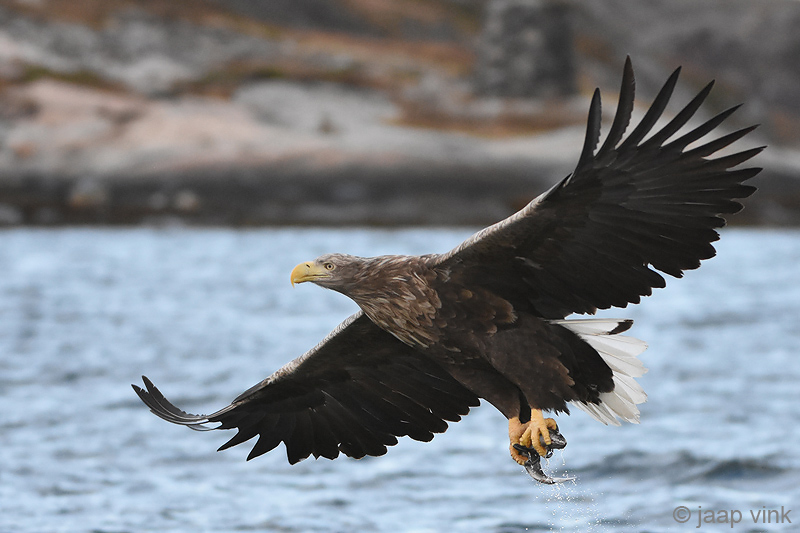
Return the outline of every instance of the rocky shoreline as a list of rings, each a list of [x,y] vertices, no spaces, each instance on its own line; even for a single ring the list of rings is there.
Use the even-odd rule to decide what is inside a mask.
[[[519,19],[513,10],[535,8],[537,1],[497,0],[492,9],[508,9],[480,28],[483,0],[373,1],[297,0],[278,4],[192,0],[174,4],[148,0],[0,0],[0,226],[82,224],[305,225],[485,225],[508,215],[571,171],[583,140],[583,130],[591,89],[602,86],[606,125],[613,114],[620,67],[628,52],[635,60],[640,114],[669,72],[680,63],[686,67],[674,98],[676,108],[714,76],[719,82],[703,111],[706,117],[736,103],[747,103],[731,120],[731,129],[760,121],[764,126],[741,144],[771,146],[753,163],[766,169],[755,181],[761,191],[746,201],[747,209],[732,219],[736,224],[800,225],[800,100],[795,93],[800,76],[793,53],[800,41],[793,31],[772,31],[800,21],[800,3],[793,0],[766,0],[763,9],[745,0],[652,2],[635,8],[624,0],[602,0],[589,4],[555,2],[560,22],[572,30],[560,32],[556,48],[572,45],[569,76],[528,95],[519,92],[565,62],[546,51],[547,62],[523,61],[536,55],[536,16],[510,40],[502,38]],[[686,24],[662,24],[665,15]]]
[[[398,226],[428,225],[447,226],[485,226],[507,216],[551,185],[554,176],[564,176],[557,168],[532,174],[527,167],[401,168],[396,166],[385,169],[344,167],[328,173],[325,177],[296,168],[217,169],[204,173],[99,181],[84,178],[62,179],[30,175],[0,182],[0,226],[119,225],[185,225],[242,227],[292,225],[346,226],[353,225]],[[753,181],[761,190],[745,201],[745,210],[729,219],[733,225],[800,226],[800,187],[794,175],[782,175],[769,169]]]

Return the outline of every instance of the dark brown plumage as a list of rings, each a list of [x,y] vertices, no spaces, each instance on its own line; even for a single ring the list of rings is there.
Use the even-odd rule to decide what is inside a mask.
[[[297,266],[292,274],[292,282],[310,281],[350,297],[362,308],[311,350],[236,398],[232,404],[210,415],[190,415],[171,405],[146,377],[146,390],[133,386],[142,400],[162,419],[197,429],[239,429],[221,450],[258,436],[249,459],[284,444],[291,464],[310,456],[335,458],[340,452],[352,457],[383,454],[402,435],[427,442],[484,398],[510,419],[511,443],[538,444],[538,433],[547,434],[540,411],[567,412],[569,402],[606,423],[617,423],[617,417],[636,423],[644,393],[634,379],[646,371],[636,357],[644,348],[643,342],[619,335],[631,326],[630,320],[585,319],[565,320],[568,315],[636,303],[666,282],[659,272],[676,277],[716,254],[712,244],[727,215],[742,209],[739,201],[756,189],[742,183],[759,173],[759,168],[735,168],[761,151],[759,147],[715,158],[710,157],[753,130],[752,126],[688,148],[720,125],[736,108],[730,109],[679,136],[674,136],[694,115],[712,89],[710,83],[660,130],[652,130],[666,108],[680,71],[671,76],[640,123],[624,137],[633,109],[634,81],[631,63],[626,61],[617,114],[600,149],[600,96],[597,90],[591,102],[586,138],[575,171],[514,215],[474,235],[452,251],[439,255],[360,258],[334,253]]]

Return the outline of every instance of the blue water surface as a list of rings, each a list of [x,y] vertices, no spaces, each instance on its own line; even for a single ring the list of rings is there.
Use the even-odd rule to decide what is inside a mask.
[[[547,471],[577,476],[577,482],[558,486],[536,485],[508,456],[505,418],[486,404],[428,444],[404,439],[383,458],[307,460],[290,467],[282,447],[247,463],[248,443],[218,454],[215,449],[232,435],[228,432],[199,433],[165,423],[148,412],[129,387],[145,373],[178,405],[191,412],[210,412],[228,404],[239,393],[312,346],[357,308],[341,295],[309,285],[291,288],[288,277],[294,264],[334,250],[360,255],[437,252],[449,249],[469,234],[467,230],[168,229],[15,229],[0,231],[0,533],[298,531],[341,532],[685,531],[782,531],[800,527],[800,231],[725,230],[716,257],[635,307],[603,313],[637,320],[631,332],[651,345],[642,357],[651,371],[640,380],[649,395],[640,424],[607,428],[579,411],[558,421],[570,445],[548,461]]]

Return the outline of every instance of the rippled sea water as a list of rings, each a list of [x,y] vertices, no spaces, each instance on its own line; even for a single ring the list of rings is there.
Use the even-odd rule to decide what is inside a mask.
[[[649,394],[640,425],[605,427],[579,411],[558,420],[569,445],[549,461],[547,471],[577,476],[577,482],[558,486],[536,485],[507,455],[506,419],[486,404],[428,444],[404,439],[383,458],[308,460],[290,467],[281,448],[247,463],[248,444],[219,453],[214,450],[229,438],[230,432],[199,433],[165,423],[148,412],[129,387],[146,373],[174,403],[191,412],[214,411],[287,361],[306,351],[356,308],[343,296],[308,285],[292,288],[287,278],[294,264],[333,250],[365,255],[445,251],[468,235],[466,230],[363,230],[268,229],[251,231],[182,229],[13,229],[0,232],[0,533],[98,532],[351,531],[719,531],[781,531],[800,527],[800,231],[725,230],[716,257],[637,306],[603,314],[635,318],[633,334],[651,345],[642,357],[651,371],[640,380]]]

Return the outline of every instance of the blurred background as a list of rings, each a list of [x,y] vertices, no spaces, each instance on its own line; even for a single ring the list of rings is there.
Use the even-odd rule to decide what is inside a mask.
[[[714,528],[699,512],[740,511],[739,531],[788,531],[789,522],[754,522],[750,510],[798,521],[800,513],[800,364],[800,270],[800,1],[785,0],[0,0],[0,533],[376,532],[672,531]],[[572,170],[582,145],[591,92],[602,88],[605,132],[611,123],[626,54],[634,60],[639,117],[676,66],[684,67],[668,113],[674,113],[712,78],[717,83],[697,120],[744,102],[724,128],[762,125],[737,146],[770,146],[754,162],[765,169],[754,181],[759,188],[715,244],[719,255],[637,305],[600,314],[636,319],[630,334],[648,341],[641,425],[603,426],[581,413],[557,418],[569,445],[544,466],[553,475],[576,475],[576,483],[548,487],[534,483],[508,456],[507,421],[492,407],[482,406],[428,444],[404,438],[382,458],[287,461],[282,447],[248,463],[249,443],[215,454],[229,432],[193,433],[153,417],[129,388],[146,373],[173,402],[190,412],[211,412],[317,343],[357,307],[343,295],[306,286],[291,288],[288,278],[293,265],[327,252],[417,254],[450,250],[478,228],[507,216]],[[682,505],[692,513],[684,524],[672,512]]]
[[[269,1],[225,0],[0,0],[0,225],[125,224],[176,222],[245,226],[287,224],[485,224],[507,215],[572,170],[581,142],[591,91],[602,87],[607,118],[613,113],[624,57],[630,53],[636,70],[639,107],[644,109],[673,68],[684,66],[672,111],[713,78],[718,82],[704,111],[708,114],[745,102],[728,127],[762,124],[747,142],[771,146],[756,163],[767,168],[757,181],[762,190],[734,222],[779,225],[800,223],[800,95],[800,34],[800,3],[794,0],[681,0],[637,2],[626,0],[279,0]]]

